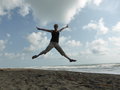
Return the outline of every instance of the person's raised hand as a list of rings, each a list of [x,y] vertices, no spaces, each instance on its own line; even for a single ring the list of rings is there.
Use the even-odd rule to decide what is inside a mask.
[[[39,29],[36,25],[37,30],[39,30]]]
[[[68,28],[68,24],[67,23],[66,28]]]

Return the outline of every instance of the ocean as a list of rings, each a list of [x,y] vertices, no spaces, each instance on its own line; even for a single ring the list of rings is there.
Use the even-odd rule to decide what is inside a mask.
[[[57,66],[47,66],[35,67],[31,67],[35,69],[52,70],[59,70],[63,71],[61,70],[67,71],[82,72],[93,73],[97,73],[112,74],[119,74],[120,76],[120,63],[113,63],[109,64],[91,64],[77,65],[66,65],[62,66],[64,65],[59,66],[61,65]]]

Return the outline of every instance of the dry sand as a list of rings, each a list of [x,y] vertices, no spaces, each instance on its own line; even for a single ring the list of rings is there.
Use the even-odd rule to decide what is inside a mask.
[[[120,75],[101,74],[89,73],[74,72],[64,71],[55,71],[47,70],[29,69],[0,69],[0,90],[120,90]]]

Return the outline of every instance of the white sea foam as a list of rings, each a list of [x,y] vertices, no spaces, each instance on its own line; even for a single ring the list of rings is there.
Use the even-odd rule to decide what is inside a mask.
[[[120,74],[120,63],[116,64],[117,63],[113,64],[95,64],[81,65],[71,65],[57,66],[48,66],[34,67],[30,67],[36,69],[53,70],[61,70],[72,71],[83,72],[96,73],[100,73],[115,74]]]

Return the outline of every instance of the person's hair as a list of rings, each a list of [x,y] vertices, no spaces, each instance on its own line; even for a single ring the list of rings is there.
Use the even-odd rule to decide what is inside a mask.
[[[58,24],[54,24],[54,28],[58,28]]]

